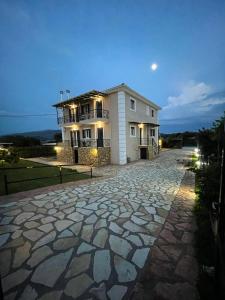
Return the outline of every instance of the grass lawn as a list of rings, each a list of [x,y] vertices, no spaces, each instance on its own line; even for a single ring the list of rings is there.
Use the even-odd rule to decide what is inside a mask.
[[[26,169],[7,170],[1,167],[0,168],[0,195],[5,195],[4,180],[4,174],[6,174],[8,181],[14,181],[26,179],[45,177],[49,177],[59,175],[59,168],[57,167],[48,166],[41,164],[24,160],[20,160],[17,164],[4,166],[6,168],[29,167]],[[14,193],[19,192],[52,185],[59,184],[61,179],[58,177],[53,178],[39,179],[38,180],[26,181],[18,183],[13,183],[8,185],[8,193]],[[69,182],[84,179],[90,178],[90,173],[83,174],[79,173],[75,170],[67,169],[62,167],[62,183]],[[43,168],[28,168],[34,166],[32,167],[41,166],[46,166]]]

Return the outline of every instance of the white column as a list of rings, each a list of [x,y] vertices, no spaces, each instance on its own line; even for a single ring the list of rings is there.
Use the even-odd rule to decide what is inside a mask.
[[[118,92],[118,112],[119,138],[119,164],[121,164],[122,165],[127,163],[126,144],[126,123],[125,104],[125,93],[123,92]]]

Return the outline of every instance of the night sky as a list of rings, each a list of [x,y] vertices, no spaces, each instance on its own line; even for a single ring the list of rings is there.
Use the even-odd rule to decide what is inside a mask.
[[[160,114],[161,132],[173,132],[198,129],[209,126],[215,119],[222,115],[225,108],[225,0],[211,0],[153,0],[118,1],[80,0],[26,0],[0,0],[0,32],[1,36],[0,59],[1,100],[0,105],[0,134],[57,128],[55,112],[51,105],[59,101],[59,90],[71,89],[71,97],[93,89],[103,90],[124,82],[141,94],[155,102],[163,108]],[[154,72],[149,68],[152,63],[158,63],[158,69]],[[22,115],[41,115],[31,117]]]

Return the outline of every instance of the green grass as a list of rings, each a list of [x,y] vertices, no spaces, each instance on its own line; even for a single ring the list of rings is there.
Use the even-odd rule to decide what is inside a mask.
[[[4,181],[4,174],[6,174],[8,181],[14,181],[26,179],[45,177],[49,177],[59,175],[59,167],[52,167],[37,163],[24,160],[20,160],[17,164],[7,165],[3,169],[0,165],[0,195],[5,194]],[[14,193],[48,186],[58,184],[60,183],[60,177],[55,177],[53,178],[41,179],[29,181],[26,181],[18,183],[13,183],[8,185],[8,189],[9,193]],[[68,169],[62,168],[63,183],[68,182],[84,179],[90,178],[90,173],[83,174],[79,173],[75,170]],[[32,167],[41,166],[45,166],[44,168],[32,168],[12,170],[6,170],[5,168],[27,167]]]

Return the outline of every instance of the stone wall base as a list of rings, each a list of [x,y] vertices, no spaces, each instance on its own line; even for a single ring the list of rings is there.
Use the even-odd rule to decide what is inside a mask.
[[[72,147],[68,146],[63,143],[59,143],[57,147],[57,160],[66,164],[74,164],[74,158],[73,151]]]

